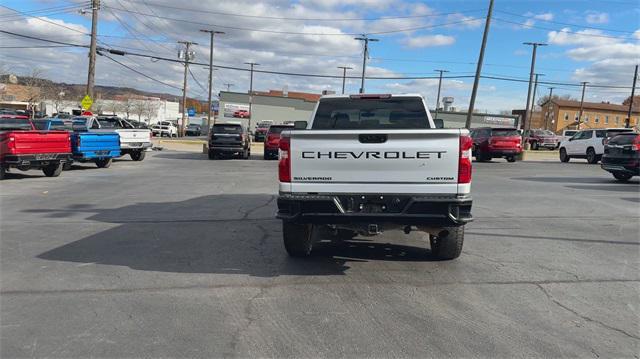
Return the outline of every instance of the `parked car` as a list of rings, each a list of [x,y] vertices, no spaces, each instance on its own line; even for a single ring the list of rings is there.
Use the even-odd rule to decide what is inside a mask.
[[[126,120],[116,117],[104,117],[80,116],[74,118],[73,126],[75,130],[79,131],[86,130],[90,132],[101,132],[106,133],[117,132],[120,138],[120,155],[130,155],[131,159],[135,161],[141,161],[145,158],[146,150],[152,147],[151,138],[151,131],[148,129],[136,129]]]
[[[81,131],[74,131],[73,125],[57,119],[45,119],[43,120],[34,120],[34,126],[40,130],[53,130],[70,131],[72,152],[72,159],[64,164],[64,169],[69,169],[74,161],[81,162],[94,162],[98,168],[108,168],[111,164],[113,158],[120,157],[120,139],[118,133],[114,132],[107,133],[87,132],[85,128]]]
[[[626,132],[612,137],[605,145],[604,153],[601,162],[601,168],[611,173],[618,181],[626,182],[634,176],[640,176],[640,134],[632,132]]]
[[[471,157],[473,142],[467,129],[437,129],[421,96],[417,94],[381,95],[364,94],[360,95],[324,95],[316,104],[313,117],[305,130],[284,131],[280,140],[278,218],[282,220],[284,246],[290,256],[301,257],[309,256],[316,241],[327,239],[349,239],[357,235],[374,236],[386,230],[399,229],[407,233],[416,230],[425,232],[431,243],[431,256],[448,261],[461,255],[464,237],[464,225],[472,221],[471,208],[472,204],[471,191],[472,166]]]
[[[149,125],[146,122],[142,121],[132,120],[128,119],[127,122],[129,122],[134,128],[141,129],[149,129]]]
[[[554,149],[558,148],[560,140],[552,131],[539,129],[525,131],[525,143],[529,143],[531,150],[537,150],[540,148]]]
[[[278,159],[279,144],[282,132],[286,130],[290,130],[294,128],[293,125],[273,125],[269,127],[264,144],[264,160],[274,159]]]
[[[69,131],[43,131],[37,130],[28,118],[4,115],[0,117],[0,179],[4,179],[6,172],[13,168],[25,171],[32,169],[41,169],[47,177],[59,177],[65,163],[71,160],[71,145]]]
[[[561,137],[560,135],[560,143],[566,141],[570,138],[574,136],[578,131],[579,130],[563,130],[562,135]]]
[[[233,113],[233,117],[238,118],[248,118],[250,117],[250,113],[248,110],[244,110],[240,109],[242,110],[237,110]]]
[[[473,140],[473,156],[480,162],[488,161],[494,158],[504,158],[509,162],[516,162],[516,156],[522,152],[521,138],[516,128],[490,128],[476,128],[471,131],[471,136]]]
[[[262,121],[256,124],[256,127],[254,133],[254,141],[259,142],[257,141],[261,142],[265,140],[266,136],[266,134],[269,128],[273,123],[274,122],[269,120],[267,121]]]
[[[604,152],[604,144],[607,137],[607,133],[616,133],[633,132],[633,129],[629,128],[610,128],[608,129],[587,129],[578,131],[574,136],[560,144],[559,156],[561,162],[569,162],[571,158],[586,158],[588,163],[595,164],[600,160]]]
[[[237,156],[244,159],[248,159],[250,157],[251,149],[251,142],[246,129],[241,124],[215,124],[212,129],[209,139],[208,159],[216,159],[221,156]]]
[[[178,129],[175,124],[169,121],[162,121],[151,127],[151,130],[154,136],[165,137],[178,137]]]
[[[200,125],[194,124],[189,124],[186,129],[185,131],[185,135],[188,136],[200,136],[202,132],[202,129]]]

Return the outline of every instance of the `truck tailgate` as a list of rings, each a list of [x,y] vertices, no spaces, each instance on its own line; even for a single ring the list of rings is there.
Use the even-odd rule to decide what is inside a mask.
[[[116,132],[120,135],[120,139],[121,143],[141,143],[150,142],[151,140],[150,130],[146,129],[117,129]]]
[[[81,152],[90,151],[115,151],[120,150],[120,138],[118,134],[114,132],[106,133],[84,132],[73,134],[72,140],[74,149]],[[78,139],[80,140],[78,147]]]
[[[458,129],[430,129],[428,130],[325,130],[295,131],[291,133],[291,191],[311,193],[385,193],[456,194],[458,190],[458,174],[459,140],[462,131]]]
[[[10,137],[14,138],[15,146],[15,154],[31,154],[54,153],[71,153],[70,137],[69,132],[63,131],[18,131],[10,133]]]

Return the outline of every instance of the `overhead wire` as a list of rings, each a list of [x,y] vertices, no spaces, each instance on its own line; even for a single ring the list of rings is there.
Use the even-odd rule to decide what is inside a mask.
[[[536,15],[527,16],[501,10],[494,10],[494,12],[500,13],[513,16],[525,18],[537,21],[562,25],[582,28],[596,30],[624,33],[633,34],[634,31],[623,30],[606,28],[590,26],[583,25],[572,23],[561,22],[552,20],[548,20],[534,17]]]

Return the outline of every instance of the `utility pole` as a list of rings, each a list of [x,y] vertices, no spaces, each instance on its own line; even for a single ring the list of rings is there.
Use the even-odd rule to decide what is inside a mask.
[[[98,11],[100,7],[100,0],[91,0],[92,12],[92,20],[91,35],[89,57],[88,78],[87,83],[86,94],[92,99],[94,99],[95,70],[96,58],[97,45],[98,17]]]
[[[490,0],[488,11],[486,19],[480,52],[478,60],[474,82],[469,106],[465,126],[465,128],[470,129],[475,103],[483,62],[485,49],[489,31],[493,7],[494,0]]]
[[[438,113],[440,105],[440,95],[441,91],[442,77],[444,72],[450,72],[447,70],[442,70],[438,69],[433,71],[439,72],[439,78],[437,95],[437,99],[435,111],[435,118],[437,118]]]
[[[584,98],[586,85],[589,82],[581,82],[582,86],[582,92],[580,104],[579,114],[577,124],[577,130],[580,130],[580,125],[582,121],[583,109]]]
[[[552,99],[553,91],[554,87],[549,87],[549,93],[547,101],[551,101]],[[549,126],[548,125],[548,114],[545,114],[545,130],[547,130]]]
[[[540,76],[544,76],[544,74],[540,74],[536,73],[535,76],[534,86],[532,98],[531,113],[531,119],[533,118],[533,114],[535,111],[535,99],[537,90],[538,82],[538,77]],[[527,130],[531,130],[531,122],[533,121],[527,121]]]
[[[369,42],[375,42],[379,41],[379,39],[369,38],[366,34],[362,34],[362,37],[357,37],[353,39],[359,40],[364,42],[363,64],[362,68],[361,87],[359,91],[359,93],[364,93],[366,65],[366,61],[368,57],[369,50],[368,49]]]
[[[179,58],[184,57],[184,76],[183,89],[182,106],[183,104],[182,120],[179,127],[179,135],[184,137],[184,129],[188,118],[187,107],[187,76],[188,72],[189,62],[195,55],[189,48],[193,45],[197,45],[197,43],[188,41],[178,41],[178,43],[186,45],[185,46],[184,54],[179,53]]]
[[[530,122],[530,103],[534,79],[535,65],[537,49],[538,46],[548,46],[544,43],[526,42],[525,41],[525,45],[533,46],[529,82],[528,87],[527,100],[525,111],[525,116],[523,120],[522,129],[524,130],[526,124]],[[528,142],[525,142],[525,133],[523,130],[522,137],[522,143],[524,143],[526,148],[528,148]]]
[[[352,67],[342,66],[338,66],[337,68],[343,69],[342,87],[342,94],[346,93],[345,92],[345,86],[346,76],[346,72],[348,69],[352,69]]]
[[[630,100],[627,117],[625,121],[625,128],[630,128],[630,126],[632,111],[634,99],[636,83],[638,75],[638,65],[636,65],[635,68],[634,78]]]
[[[209,73],[208,106],[207,129],[207,133],[209,133],[211,126],[212,99],[213,79],[213,57],[214,41],[214,37],[216,34],[220,35],[225,34],[224,32],[205,29],[201,29],[200,32],[209,33],[210,35],[210,45],[209,68]],[[215,123],[215,116],[214,118],[214,125]]]
[[[225,85],[227,88],[227,92],[230,92],[230,88],[235,84],[229,83],[224,83],[226,84],[222,84]]]
[[[253,62],[245,62],[245,64],[250,65],[250,79],[249,100],[249,111],[248,126],[247,131],[250,132],[251,124],[251,120],[253,116],[252,108],[253,86],[253,80],[254,66],[259,66],[260,64]]]

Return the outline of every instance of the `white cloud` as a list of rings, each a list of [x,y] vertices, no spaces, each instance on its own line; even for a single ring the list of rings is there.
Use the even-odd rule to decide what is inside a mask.
[[[589,12],[586,17],[585,19],[587,23],[592,24],[605,24],[609,22],[609,16],[607,13],[593,12]]]
[[[640,39],[640,29],[638,30],[636,30],[633,34],[633,35],[636,39]]]
[[[631,75],[634,67],[640,57],[640,44],[630,39],[628,42],[621,38],[613,38],[599,30],[583,30],[572,33],[570,28],[565,28],[560,31],[553,31],[548,33],[549,44],[570,47],[565,53],[570,59],[581,62],[589,62],[586,66],[576,69],[571,78],[576,81],[587,81],[593,84],[600,84],[620,86],[629,86]],[[606,93],[601,95],[607,97]]]
[[[528,12],[523,15],[529,18],[519,27],[525,29],[529,29],[533,27],[536,23],[536,20],[549,21],[553,20],[554,16],[554,14],[549,12],[545,13],[536,14],[531,12]]]
[[[455,43],[455,37],[446,35],[436,34],[438,35],[433,35],[415,36],[409,37],[403,40],[403,42],[407,47],[412,48],[420,48],[438,46],[444,46],[451,45]]]
[[[554,16],[553,13],[542,13],[534,16],[535,19],[546,21],[550,21],[553,20]]]

